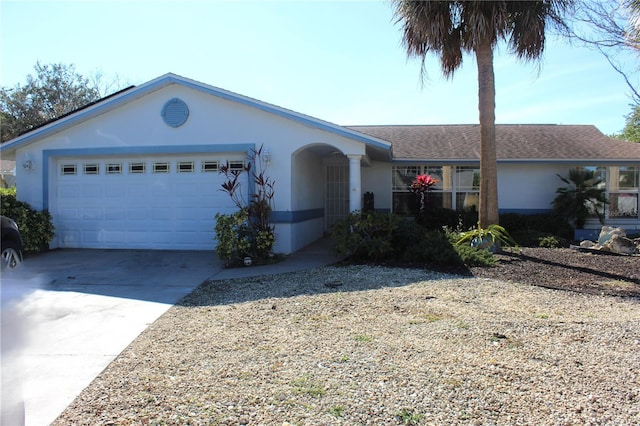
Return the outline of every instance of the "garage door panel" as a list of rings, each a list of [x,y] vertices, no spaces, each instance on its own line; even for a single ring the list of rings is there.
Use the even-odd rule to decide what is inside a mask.
[[[59,160],[56,187],[49,189],[55,198],[53,204],[58,243],[61,247],[183,249],[215,249],[214,230],[216,213],[228,214],[238,210],[226,192],[218,190],[225,178],[217,173],[203,172],[198,159],[193,159],[194,165],[191,172],[177,173],[177,160],[165,156],[145,160],[147,166],[144,173],[130,174],[128,162],[141,162],[141,159],[114,158],[86,159],[79,160],[71,158]],[[162,161],[170,162],[170,173],[153,173],[153,163]],[[84,175],[83,163],[99,164],[99,174]],[[107,174],[106,164],[122,163],[122,174]],[[77,174],[62,175],[62,164],[78,164]],[[242,183],[243,189],[247,187],[246,177]]]
[[[87,224],[94,225],[98,223],[97,221],[102,220],[102,210],[99,208],[83,208],[81,214],[81,220]]]
[[[81,185],[81,197],[87,199],[100,199],[104,198],[103,183],[93,183],[89,184]]]
[[[126,190],[126,186],[123,184],[109,184],[105,186],[104,190],[104,194],[107,199],[109,199],[116,198],[114,199],[122,198],[123,194]]]
[[[92,230],[86,230],[82,232],[81,237],[81,242],[90,245],[97,245],[101,240],[101,234],[100,230],[90,231]]]

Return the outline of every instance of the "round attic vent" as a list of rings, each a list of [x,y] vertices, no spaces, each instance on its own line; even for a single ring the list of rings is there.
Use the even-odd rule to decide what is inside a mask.
[[[189,115],[189,110],[185,102],[177,98],[173,98],[166,103],[163,108],[161,114],[165,123],[172,127],[179,127],[185,123]]]

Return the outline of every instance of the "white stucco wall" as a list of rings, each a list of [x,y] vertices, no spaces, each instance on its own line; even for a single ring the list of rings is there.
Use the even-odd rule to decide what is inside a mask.
[[[381,210],[391,211],[392,203],[392,167],[390,163],[372,162],[371,167],[362,167],[362,193],[371,192],[374,194],[374,206],[376,210]]]
[[[519,164],[499,164],[498,169],[498,179],[499,205],[501,210],[550,210],[552,207],[551,203],[555,197],[555,192],[557,188],[564,185],[557,175],[567,176],[570,166],[556,163],[544,164]]]
[[[309,150],[304,149],[294,154],[291,167],[292,171],[290,182],[291,200],[291,210],[297,211],[298,210],[319,209],[324,207],[325,182],[324,175],[324,169],[322,159],[315,155]]]

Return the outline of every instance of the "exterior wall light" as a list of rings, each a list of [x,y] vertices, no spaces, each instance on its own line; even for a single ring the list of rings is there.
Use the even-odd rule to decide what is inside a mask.
[[[264,153],[262,158],[265,165],[265,166],[269,166],[271,163],[271,154],[269,150],[266,150]]]
[[[26,171],[30,171],[34,169],[34,161],[30,153],[28,153],[24,155],[22,162],[22,166]]]

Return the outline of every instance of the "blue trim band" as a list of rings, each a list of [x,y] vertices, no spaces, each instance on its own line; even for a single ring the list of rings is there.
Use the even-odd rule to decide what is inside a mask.
[[[270,218],[270,222],[275,223],[297,223],[320,218],[324,218],[324,211],[323,207],[318,209],[314,209],[294,211],[275,211],[271,212]]]
[[[49,159],[59,157],[76,157],[99,156],[122,155],[152,155],[203,154],[207,153],[214,154],[234,152],[241,152],[247,154],[253,149],[255,149],[255,144],[222,144],[218,145],[194,145],[178,146],[174,145],[166,146],[146,146],[95,148],[77,148],[42,150],[43,157],[42,159],[43,169],[42,176],[43,198],[43,209],[48,209],[49,205]],[[255,193],[255,183],[249,176],[248,181],[248,194]]]

